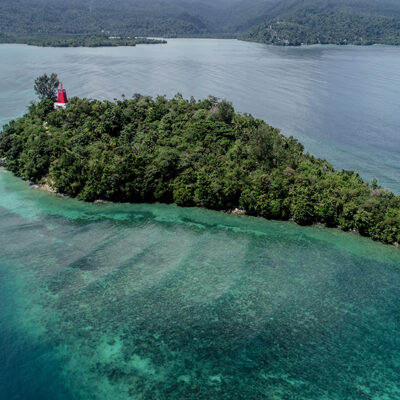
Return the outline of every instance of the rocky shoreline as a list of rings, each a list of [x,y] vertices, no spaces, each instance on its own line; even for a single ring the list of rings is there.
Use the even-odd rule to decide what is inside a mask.
[[[37,184],[33,182],[28,182],[33,189],[47,191],[45,192],[51,193],[60,197],[68,197],[67,195],[60,193],[53,185],[52,187],[52,182],[46,182],[45,183]],[[244,216],[248,215],[246,210],[238,207],[237,208],[226,211],[227,214],[238,216]],[[97,204],[108,204],[113,202],[105,200],[99,199],[94,200],[90,203]],[[324,228],[331,228],[325,224],[317,222],[310,226],[320,226]],[[351,229],[346,232],[348,232],[362,236],[357,229]],[[395,241],[392,245],[400,249],[400,243]],[[340,227],[335,228],[344,231]],[[294,220],[289,222],[295,222]],[[273,220],[268,220],[271,221]],[[387,244],[390,245],[392,244]]]

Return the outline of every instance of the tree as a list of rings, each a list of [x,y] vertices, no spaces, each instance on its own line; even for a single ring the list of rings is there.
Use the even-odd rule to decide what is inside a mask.
[[[231,103],[227,101],[223,100],[217,104],[217,117],[222,121],[228,124],[230,124],[231,123],[235,112],[233,107]]]
[[[45,74],[35,79],[34,89],[37,94],[41,100],[45,99],[49,99],[56,102],[57,96],[57,89],[59,85],[59,81],[57,75],[58,74],[53,73],[49,76]]]

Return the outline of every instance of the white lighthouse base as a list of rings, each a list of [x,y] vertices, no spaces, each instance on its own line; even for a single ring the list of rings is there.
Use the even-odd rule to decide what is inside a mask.
[[[55,102],[54,104],[54,108],[55,110],[60,109],[65,109],[69,103],[61,103]]]

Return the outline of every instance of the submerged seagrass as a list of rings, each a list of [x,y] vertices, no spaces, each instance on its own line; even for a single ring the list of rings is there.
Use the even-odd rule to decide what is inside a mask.
[[[400,242],[400,197],[378,186],[375,180],[370,184],[363,181],[358,174],[351,171],[335,171],[329,163],[305,153],[303,146],[292,137],[285,137],[276,129],[246,114],[237,114],[230,103],[211,97],[203,101],[185,100],[179,94],[169,101],[164,97],[153,98],[135,95],[133,99],[113,102],[74,98],[66,111],[52,111],[52,102],[46,100],[31,105],[27,114],[5,126],[0,138],[0,156],[4,165],[19,176],[34,182],[46,182],[62,193],[88,201],[99,199],[123,202],[157,202],[174,203],[184,206],[198,206],[219,210],[229,210],[239,206],[251,215],[283,220],[292,219],[302,225],[320,222],[330,226],[339,226],[344,230],[355,230],[366,236],[389,243]]]
[[[0,168],[0,354],[5,355],[0,367],[0,399],[81,400],[230,400],[235,399],[362,400],[399,398],[400,330],[400,251],[358,236],[319,227],[307,227],[250,217],[235,218],[221,212],[159,204],[94,204],[52,196],[44,191],[31,190],[26,183]]]

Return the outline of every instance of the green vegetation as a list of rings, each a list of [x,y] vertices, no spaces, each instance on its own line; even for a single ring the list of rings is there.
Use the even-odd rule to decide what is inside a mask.
[[[104,35],[50,35],[12,36],[0,35],[0,43],[17,43],[45,47],[105,47],[128,46],[135,46],[139,44],[161,44],[168,43],[164,40],[153,39],[145,38],[134,38],[112,37]]]
[[[45,74],[35,79],[34,85],[34,89],[36,93],[41,100],[48,99],[54,101],[57,99],[57,89],[60,83],[58,79],[57,74],[53,73],[49,76]]]
[[[364,45],[379,44],[400,45],[400,18],[368,13],[358,13],[349,8],[334,9],[315,6],[307,6],[298,10],[282,19],[278,18],[260,25],[242,38],[247,40],[279,45],[324,44],[337,44],[342,45],[349,44]]]
[[[282,45],[292,45],[322,43],[349,44],[400,44],[400,2],[396,0],[206,0],[195,0],[116,0],[112,2],[97,0],[86,2],[79,0],[71,0],[65,3],[48,0],[5,0],[0,2],[0,43],[13,42],[44,46],[131,46],[139,43],[135,37],[239,37],[246,40]],[[123,37],[119,41],[107,39],[110,37]]]
[[[132,0],[128,1],[118,0],[111,2],[104,0],[97,0],[86,2],[79,0],[71,0],[67,2],[56,2],[49,0],[5,0],[0,2],[0,33],[11,36],[50,35],[66,34],[71,35],[99,35],[103,32],[110,36],[132,37],[163,36],[171,37],[183,34],[195,35],[209,33],[212,29],[211,22],[203,15],[213,13],[214,7],[210,4],[203,13],[202,7],[197,5],[197,0]]]
[[[198,206],[218,210],[230,210],[240,206],[249,214],[270,219],[291,220],[303,225],[319,222],[331,227],[339,226],[344,230],[356,230],[361,234],[388,243],[400,242],[400,197],[383,189],[374,181],[370,184],[363,181],[358,174],[350,171],[335,171],[329,163],[305,153],[302,145],[293,138],[281,135],[278,130],[246,114],[236,114],[231,104],[211,97],[203,101],[185,100],[179,94],[169,101],[164,97],[152,98],[136,95],[131,99],[124,99],[113,102],[73,98],[69,107],[64,110],[54,111],[52,101],[47,99],[31,105],[27,114],[5,126],[0,136],[0,159],[5,167],[24,179],[39,183],[48,183],[61,193],[87,201],[100,199],[121,202],[174,202],[181,206]]]

